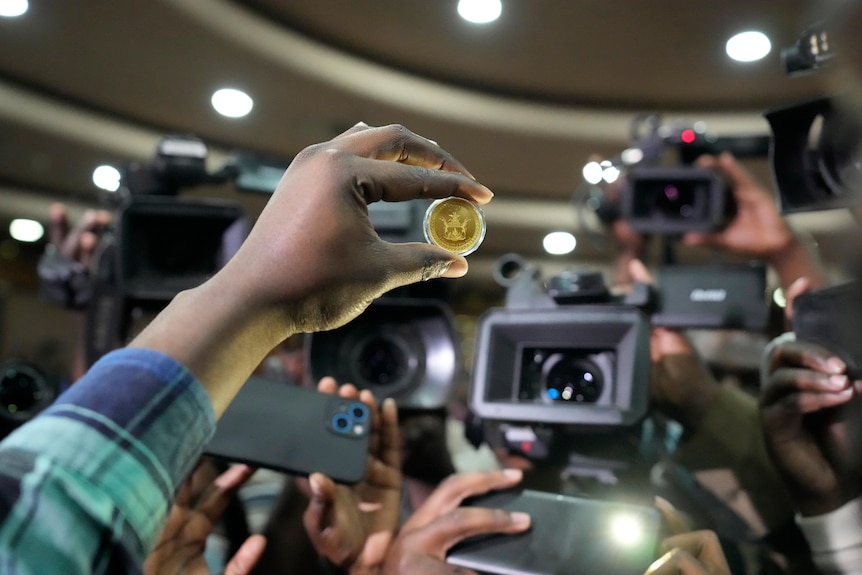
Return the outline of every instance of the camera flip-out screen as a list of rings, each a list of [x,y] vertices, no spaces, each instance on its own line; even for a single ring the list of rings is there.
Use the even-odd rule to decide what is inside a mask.
[[[593,426],[627,426],[638,422],[646,413],[648,402],[649,324],[645,315],[636,308],[626,306],[586,305],[548,309],[516,310],[503,309],[490,311],[480,321],[471,402],[474,412],[482,418],[492,420],[538,422]]]

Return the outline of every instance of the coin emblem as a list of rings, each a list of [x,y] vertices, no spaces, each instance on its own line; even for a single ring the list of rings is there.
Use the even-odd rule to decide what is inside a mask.
[[[466,255],[476,250],[484,239],[485,231],[485,220],[480,208],[468,200],[457,197],[442,199],[431,204],[425,214],[424,228],[427,241],[454,253],[461,255]]]

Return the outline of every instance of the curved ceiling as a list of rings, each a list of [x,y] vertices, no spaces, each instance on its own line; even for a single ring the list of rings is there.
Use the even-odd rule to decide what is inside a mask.
[[[779,71],[778,48],[791,43],[808,20],[805,4],[755,0],[737,4],[664,0],[660,3],[637,0],[562,2],[554,0],[504,0],[503,18],[483,28],[459,20],[453,0],[301,0],[148,0],[52,2],[33,0],[26,16],[0,22],[0,220],[25,213],[47,216],[48,202],[61,199],[81,208],[98,204],[99,194],[89,177],[95,165],[147,159],[162,133],[194,132],[212,144],[214,166],[234,147],[290,158],[308,144],[328,139],[361,119],[370,124],[402,123],[448,148],[497,194],[487,209],[488,231],[484,245],[471,258],[471,281],[489,281],[491,263],[504,252],[518,252],[547,264],[607,264],[611,251],[583,240],[573,256],[561,261],[545,255],[540,242],[546,232],[562,229],[578,232],[580,225],[570,202],[589,154],[614,155],[627,145],[628,124],[636,112],[661,111],[669,120],[704,121],[719,135],[766,134],[763,108],[823,93],[829,76],[789,80]],[[772,35],[775,49],[763,62],[745,65],[729,62],[722,49],[729,34],[754,26]],[[253,112],[243,120],[220,117],[209,105],[210,93],[222,86],[242,87],[256,100]],[[814,217],[809,225],[817,234],[835,233],[836,227]],[[748,164],[762,178],[769,178],[764,160]],[[251,210],[260,209],[260,199],[241,198]]]

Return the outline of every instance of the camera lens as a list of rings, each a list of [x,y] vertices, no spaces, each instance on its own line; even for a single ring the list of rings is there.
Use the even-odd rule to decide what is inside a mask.
[[[334,415],[332,421],[333,428],[337,431],[342,432],[347,432],[349,428],[351,423],[350,418],[345,413],[339,413]]]
[[[676,219],[681,218],[686,219],[692,217],[695,211],[694,208],[695,194],[693,188],[687,185],[680,185],[671,183],[664,186],[656,198],[656,207],[667,217]]]
[[[43,399],[46,387],[44,379],[36,370],[23,366],[12,365],[3,369],[0,379],[0,414],[18,419],[38,405]]]
[[[364,422],[368,417],[369,413],[369,409],[364,403],[356,402],[350,406],[348,410],[354,422],[359,423]]]
[[[357,354],[357,369],[360,380],[366,384],[375,385],[390,385],[401,382],[410,371],[409,360],[403,348],[395,341],[384,336],[375,336],[365,341]]]
[[[570,356],[562,354],[557,354],[548,359],[549,367],[545,373],[545,392],[548,398],[557,402],[594,403],[599,399],[604,387],[604,380],[601,369],[594,361],[582,356]]]

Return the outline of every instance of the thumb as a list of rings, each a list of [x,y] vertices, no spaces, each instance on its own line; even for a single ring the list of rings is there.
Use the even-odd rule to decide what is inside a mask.
[[[441,277],[450,278],[456,278],[464,276],[467,272],[468,266],[466,259],[462,256],[454,254],[436,246],[420,243],[406,243],[400,244],[384,243],[385,247],[384,255],[387,266],[392,272],[388,289]]]

